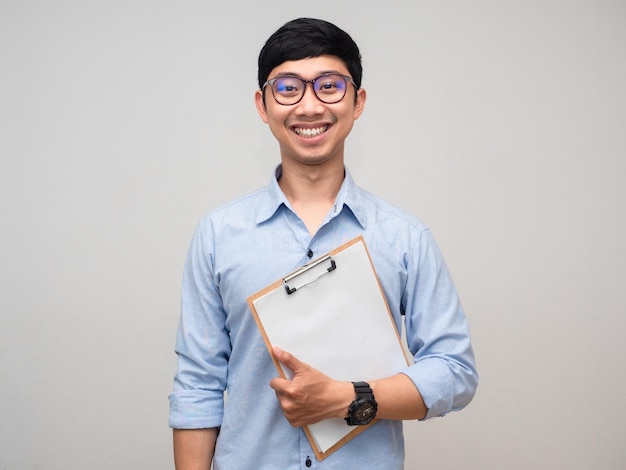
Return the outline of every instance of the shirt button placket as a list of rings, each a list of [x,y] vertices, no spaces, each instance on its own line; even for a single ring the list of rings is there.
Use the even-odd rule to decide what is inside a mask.
[[[316,470],[318,466],[314,454],[303,430],[301,428],[300,433],[300,465],[303,470]]]

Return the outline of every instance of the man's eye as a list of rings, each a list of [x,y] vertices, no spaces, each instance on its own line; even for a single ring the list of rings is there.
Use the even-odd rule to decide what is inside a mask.
[[[289,82],[277,82],[275,88],[277,92],[282,93],[286,93],[284,94],[298,92],[299,88],[297,83]]]

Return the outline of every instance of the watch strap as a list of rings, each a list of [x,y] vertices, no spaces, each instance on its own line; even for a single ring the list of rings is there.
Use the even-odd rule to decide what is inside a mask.
[[[354,400],[350,405],[348,411],[348,417],[345,419],[348,425],[352,426],[369,424],[374,418],[376,414],[377,406],[372,389],[367,382],[352,382],[355,390],[356,396]]]
[[[373,399],[373,392],[370,386],[367,382],[359,381],[361,382],[352,382],[354,386],[356,394],[356,399],[361,398],[369,398]]]

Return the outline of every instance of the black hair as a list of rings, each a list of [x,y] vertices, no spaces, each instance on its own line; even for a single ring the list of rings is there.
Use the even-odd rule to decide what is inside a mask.
[[[269,77],[270,72],[276,67],[284,62],[298,60],[325,55],[332,55],[337,57],[345,63],[357,89],[361,87],[362,73],[361,55],[357,45],[347,33],[333,24],[323,20],[308,18],[300,18],[288,22],[270,36],[260,52],[258,60],[258,79],[260,88]]]

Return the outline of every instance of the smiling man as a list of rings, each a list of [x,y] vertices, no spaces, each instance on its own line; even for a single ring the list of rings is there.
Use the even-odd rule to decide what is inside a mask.
[[[363,112],[366,96],[365,90],[356,86],[344,61],[336,56],[322,55],[294,61],[287,61],[277,65],[269,73],[270,79],[263,83],[255,95],[257,109],[263,121],[267,123],[279,143],[282,163],[282,175],[278,183],[294,210],[298,214],[313,237],[334,202],[344,178],[344,145],[355,121]],[[312,92],[306,93],[307,88],[311,88]]]
[[[420,220],[358,187],[344,165],[345,141],[365,107],[366,91],[361,87],[362,69],[359,49],[347,33],[326,21],[300,18],[286,24],[269,38],[260,54],[255,104],[261,119],[268,125],[279,145],[281,162],[267,187],[215,210],[200,221],[190,246],[184,272],[181,315],[177,339],[178,368],[170,401],[170,425],[174,430],[174,450],[177,469],[226,470],[347,469],[396,470],[404,467],[402,420],[431,418],[461,409],[471,401],[478,382],[467,322],[448,270],[429,229]],[[302,362],[285,350],[274,349],[274,357],[294,372],[292,380],[280,379],[246,302],[247,297],[312,259],[337,247],[359,235],[363,235],[398,330],[404,321],[408,346],[416,361],[402,372],[387,378],[372,377],[366,382],[339,382]],[[318,462],[301,427],[330,418],[344,418],[348,427],[368,424],[375,416],[379,421],[325,459]],[[345,341],[358,341],[348,331]],[[365,406],[369,413],[358,412]]]

